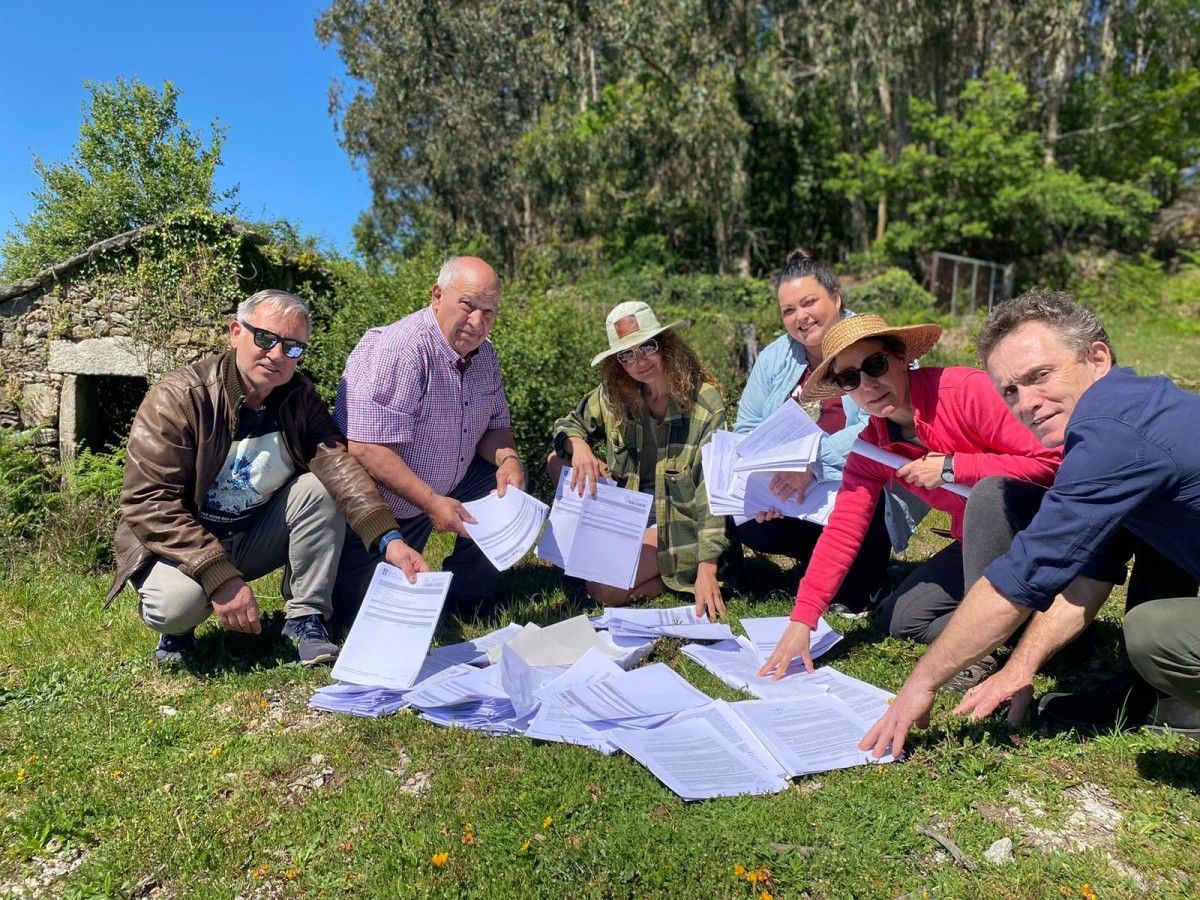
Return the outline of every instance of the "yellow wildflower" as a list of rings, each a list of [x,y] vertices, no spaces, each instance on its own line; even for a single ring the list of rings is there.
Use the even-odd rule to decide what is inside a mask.
[[[531,840],[525,840],[521,846],[521,852],[528,852],[530,848],[531,844]]]
[[[285,872],[285,878],[288,880],[294,880],[297,878],[301,871],[299,867],[295,867],[290,869]]]
[[[738,863],[733,866],[733,874],[737,877],[741,878],[741,877],[745,876],[747,870],[742,864]]]
[[[27,763],[31,765],[36,763],[40,758],[36,755],[30,755],[27,760]]]
[[[543,829],[549,829],[553,825],[554,821],[553,817],[548,816],[544,818],[542,825]]]
[[[254,869],[251,874],[251,877],[256,880],[264,877],[271,871],[271,866],[267,863],[263,863]]]
[[[16,780],[18,783],[27,780],[27,774],[25,770],[19,770],[16,774]]]
[[[1097,900],[1097,894],[1090,884],[1086,883],[1080,887],[1080,893],[1084,900]]]
[[[440,868],[444,866],[449,860],[450,856],[449,852],[443,852],[435,853],[431,858],[432,863],[435,867]]]
[[[268,701],[264,699],[259,702],[259,707],[264,710],[268,709],[270,705]]]
[[[475,841],[475,837],[473,827],[470,823],[467,823],[461,839],[461,844],[468,846],[474,845]]]
[[[120,769],[115,769],[112,773],[112,778],[115,780],[120,780],[123,775],[123,771]]]
[[[763,890],[759,896],[759,900],[773,900],[773,895],[768,891]]]
[[[758,882],[760,877],[758,872],[751,870],[746,873],[745,877],[748,882],[752,885]]]
[[[220,756],[222,752],[222,748],[220,746],[216,746],[211,749],[209,754],[211,758],[215,759]]]

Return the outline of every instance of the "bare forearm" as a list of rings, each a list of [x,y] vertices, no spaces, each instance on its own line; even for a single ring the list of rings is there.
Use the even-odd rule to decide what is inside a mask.
[[[1093,620],[1111,591],[1111,584],[1080,577],[1056,598],[1049,609],[1034,616],[1007,664],[1030,678],[1056,653],[1079,636]]]
[[[348,441],[348,451],[375,480],[405,500],[423,510],[434,493],[433,489],[410,469],[397,452],[389,445]]]
[[[981,578],[970,590],[944,630],[916,666],[910,680],[931,691],[936,690],[954,675],[992,651],[1013,633],[1033,611],[1013,603],[997,592],[986,578]]]
[[[510,428],[499,428],[486,431],[480,439],[477,445],[477,454],[481,457],[494,465],[499,466],[507,454],[518,455],[515,446],[515,440]]]

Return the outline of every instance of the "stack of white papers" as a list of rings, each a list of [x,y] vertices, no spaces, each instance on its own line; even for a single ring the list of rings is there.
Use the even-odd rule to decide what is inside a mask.
[[[401,569],[381,562],[376,569],[357,616],[331,674],[336,680],[401,690],[411,687],[418,677],[444,604],[452,577],[451,573],[420,573],[411,585]]]
[[[806,471],[818,456],[821,431],[797,403],[788,401],[746,436],[727,432],[716,432],[702,450],[702,461],[711,511],[719,515],[731,515],[740,524],[756,514],[773,508],[785,515],[825,524],[831,512],[839,485],[835,482],[810,482],[803,498],[784,501],[770,491],[770,483],[776,473]]]
[[[570,489],[571,468],[565,466],[561,472],[550,517],[550,524],[538,545],[537,556],[562,567],[571,576],[628,590],[633,587],[650,509],[654,501],[654,496],[621,488],[605,478],[597,485],[595,497],[587,490],[582,497]]]
[[[465,529],[498,571],[505,571],[521,559],[537,541],[548,513],[548,507],[539,500],[510,485],[502,498],[493,492],[480,499],[462,504],[475,519],[476,523],[464,523]]]
[[[709,622],[706,615],[697,616],[692,605],[666,609],[660,608],[643,609],[610,608],[592,622],[598,626],[606,627],[614,637],[670,637],[692,640],[729,640],[733,638],[733,633],[727,624]]]
[[[539,629],[509,625],[475,640],[436,649],[426,655],[412,684],[390,688],[382,682],[402,683],[380,641],[347,641],[345,668],[361,677],[375,677],[378,683],[336,683],[319,689],[309,703],[316,709],[374,717],[410,707],[433,724],[586,746],[608,755],[622,749],[647,767],[666,785],[686,800],[781,791],[792,776],[871,762],[856,746],[871,723],[888,708],[889,693],[827,667],[809,675],[798,659],[778,683],[756,677],[763,659],[750,638],[727,639],[711,645],[688,644],[682,651],[731,685],[765,699],[731,704],[713,700],[662,662],[626,671],[612,657],[613,651],[642,652],[655,638],[613,637],[598,644],[591,622],[579,617]],[[608,610],[601,620],[612,629],[625,622],[648,631],[714,627],[695,618],[691,606],[671,610]],[[363,606],[395,617],[390,576],[384,576]],[[773,641],[788,620],[744,620],[759,641]],[[419,627],[385,620],[369,627],[400,635]],[[824,628],[815,633],[814,656],[832,644]],[[632,642],[632,648],[617,648],[616,641]]]

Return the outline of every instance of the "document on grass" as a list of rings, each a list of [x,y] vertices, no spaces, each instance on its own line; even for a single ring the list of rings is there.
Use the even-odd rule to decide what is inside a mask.
[[[690,684],[667,665],[656,663],[626,672],[622,671],[602,680],[567,688],[557,695],[559,702],[581,721],[595,725],[611,723],[633,724],[647,727],[681,711],[708,703],[710,698]]]
[[[746,755],[711,722],[703,717],[640,731],[617,730],[606,734],[624,751],[647,768],[666,786],[685,800],[697,800],[725,796],[777,793],[787,788],[787,781],[776,772],[767,770],[755,757]]]
[[[875,762],[868,752],[860,751],[857,746],[871,725],[831,693],[805,698],[745,701],[730,704],[791,776],[811,774]],[[892,761],[889,756],[878,761]]]
[[[770,658],[791,621],[786,615],[785,616],[765,617],[741,618],[740,623],[763,663]],[[818,618],[817,627],[810,635],[810,657],[815,660],[842,640],[842,636],[831,628],[823,618]]]
[[[421,669],[446,598],[452,573],[418,573],[415,583],[409,583],[401,569],[381,562],[377,567],[358,614],[331,673],[336,680],[405,690],[413,685]]]
[[[567,556],[570,549],[582,509],[583,497],[569,487],[573,468],[564,466],[561,471],[547,523],[535,550],[537,558],[551,563],[565,569],[567,565]],[[611,479],[601,478],[600,483],[616,485]]]
[[[884,715],[895,695],[874,685],[848,675],[830,666],[825,666],[812,673],[805,673],[800,676],[807,683],[823,687],[831,694],[844,702],[858,715],[872,724]]]
[[[688,644],[680,648],[683,654],[706,669],[728,686],[745,691],[759,698],[778,698],[814,695],[827,692],[825,686],[806,681],[803,677],[806,672],[802,661],[798,658],[792,661],[785,676],[778,681],[756,675],[763,662],[747,638],[740,637],[734,640],[721,641],[710,645]]]
[[[502,498],[493,492],[483,498],[462,504],[477,521],[473,524],[464,523],[465,529],[498,571],[505,571],[521,559],[537,540],[548,513],[548,507],[539,500],[510,485]]]
[[[581,503],[581,511],[569,551],[565,571],[567,575],[628,590],[633,587],[649,512],[654,500],[652,495],[600,483],[595,497],[585,494]]]
[[[789,401],[783,404],[739,443],[735,451],[738,458],[734,465],[734,471],[763,471],[774,467],[775,471],[804,469],[816,456],[822,432],[816,424],[797,403]]]
[[[656,637],[661,636],[692,640],[728,640],[734,638],[728,624],[709,622],[706,615],[697,616],[692,605],[678,607],[645,609],[615,608],[607,609],[602,621],[612,635],[626,637]]]
[[[897,469],[913,460],[884,449],[861,439],[856,439],[851,448],[851,452],[856,453],[892,469]],[[970,487],[963,485],[942,483],[939,487],[965,498],[969,497]]]

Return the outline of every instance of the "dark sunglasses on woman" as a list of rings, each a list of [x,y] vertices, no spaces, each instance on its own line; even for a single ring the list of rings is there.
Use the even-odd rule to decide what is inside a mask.
[[[299,359],[305,351],[307,346],[306,342],[290,338],[284,338],[266,329],[256,327],[244,321],[239,323],[251,333],[255,345],[264,350],[269,350],[281,343],[284,355],[290,359]]]
[[[873,378],[878,378],[887,372],[890,364],[888,351],[881,351],[866,357],[859,368],[850,367],[834,372],[829,373],[828,379],[843,391],[849,392],[858,388],[861,382],[861,373]]]

